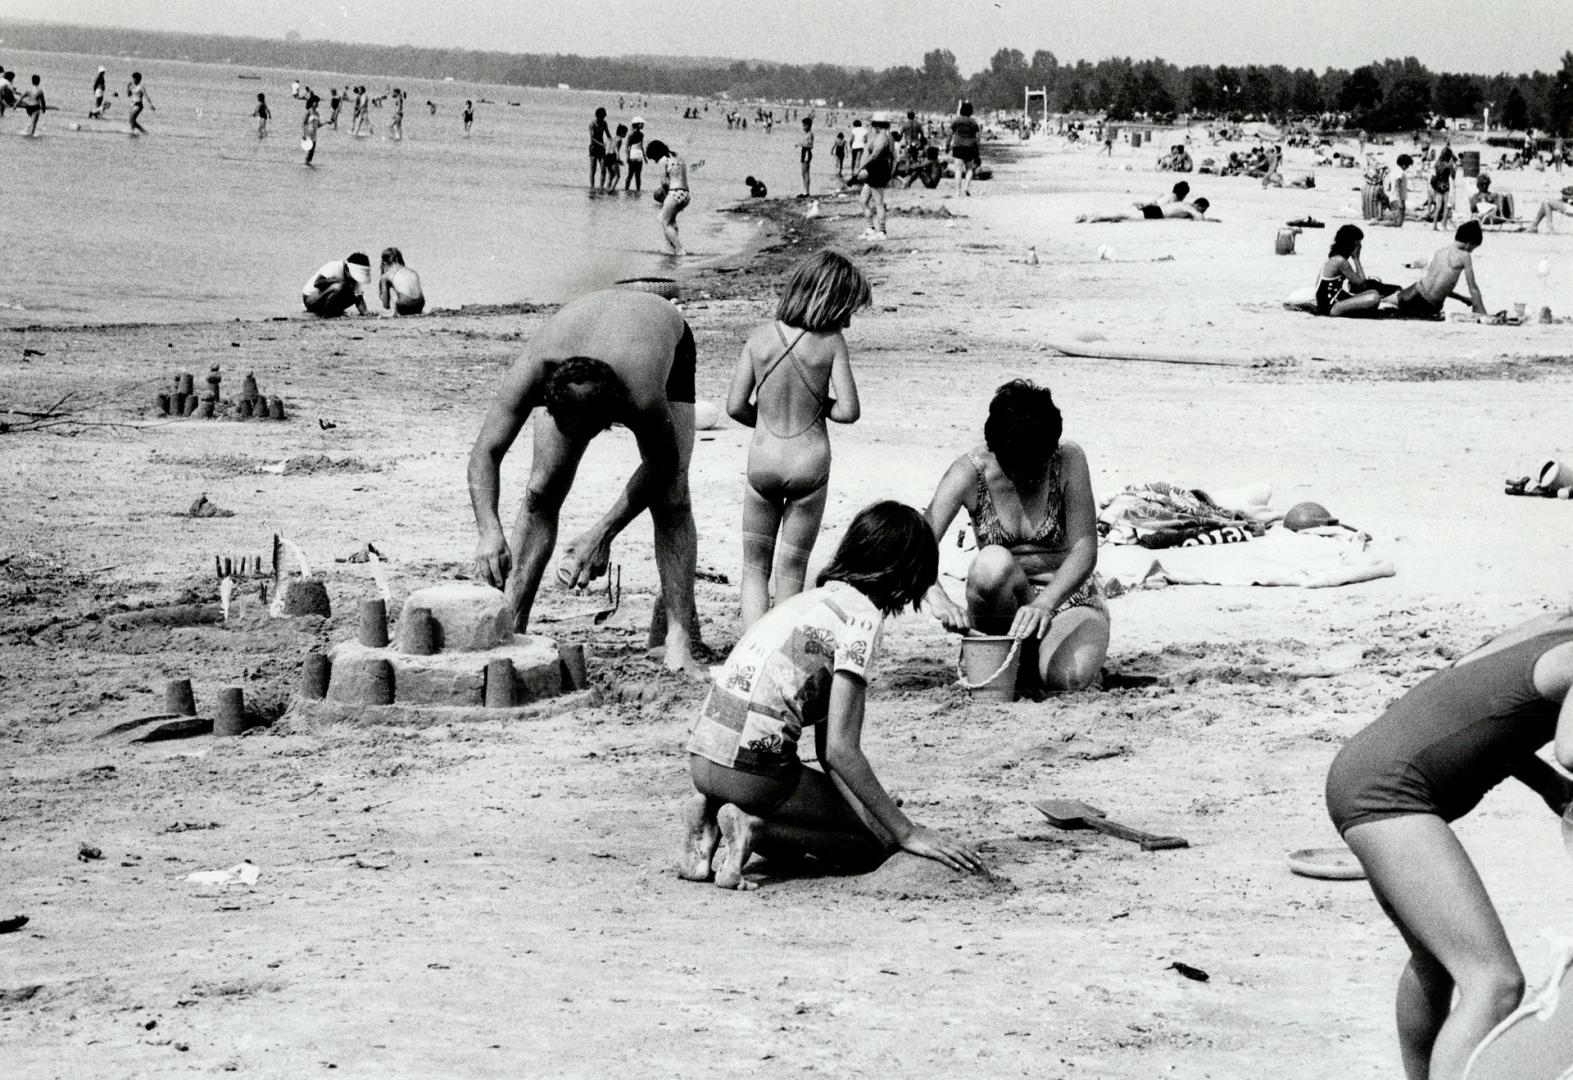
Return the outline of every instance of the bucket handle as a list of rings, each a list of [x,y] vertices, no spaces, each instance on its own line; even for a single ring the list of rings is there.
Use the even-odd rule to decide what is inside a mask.
[[[1016,638],[1001,664],[993,673],[981,681],[973,682],[967,679],[964,668],[959,657],[957,663],[957,674],[958,684],[963,688],[969,691],[974,691],[983,688],[1000,676],[1015,660],[1020,650],[1021,644],[1021,638]]]

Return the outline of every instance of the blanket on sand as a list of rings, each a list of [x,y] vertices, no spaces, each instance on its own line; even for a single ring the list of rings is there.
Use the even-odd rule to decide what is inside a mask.
[[[1250,543],[1210,547],[1181,547],[1169,549],[1155,558],[1151,552],[1138,547],[1100,546],[1097,568],[1107,581],[1117,581],[1126,588],[1187,584],[1246,586],[1289,586],[1313,588],[1340,586],[1392,576],[1397,572],[1394,564],[1368,551],[1370,537],[1336,527],[1296,532],[1277,526]]]

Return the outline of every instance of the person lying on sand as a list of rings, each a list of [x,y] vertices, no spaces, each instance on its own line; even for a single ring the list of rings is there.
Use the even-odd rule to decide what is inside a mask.
[[[1357,225],[1346,224],[1338,230],[1322,268],[1316,289],[1316,314],[1345,317],[1374,313],[1383,298],[1399,291],[1399,286],[1387,284],[1365,275],[1360,257],[1364,233]]]
[[[692,332],[673,304],[651,293],[613,289],[591,293],[564,306],[540,328],[502,381],[469,457],[468,483],[479,535],[475,561],[477,577],[508,593],[517,632],[525,632],[535,597],[556,542],[560,509],[569,492],[580,461],[591,440],[615,424],[623,424],[637,441],[641,463],[606,515],[568,545],[556,575],[562,586],[583,588],[607,572],[612,541],[643,511],[650,510],[662,600],[654,610],[650,645],[665,645],[665,666],[675,670],[693,669],[697,630],[694,595],[696,537],[687,479],[694,437],[696,352]],[[501,462],[526,422],[537,408],[529,485],[509,544],[498,516]]]
[[[1110,223],[1165,219],[1215,222],[1219,219],[1205,217],[1211,203],[1205,198],[1199,198],[1189,201],[1182,200],[1162,205],[1154,203],[1139,206],[1136,213],[1126,212],[1104,215],[1080,215],[1075,219],[1075,223]]]
[[[967,575],[965,609],[956,604],[938,582],[928,591],[927,606],[948,631],[1011,635],[1023,641],[1022,672],[1025,687],[1059,691],[1082,690],[1097,684],[1109,645],[1110,621],[1101,580],[1096,573],[1098,538],[1095,505],[1086,455],[1078,444],[1061,440],[1063,421],[1049,389],[1021,379],[1000,386],[991,402],[982,444],[955,460],[939,482],[926,513],[936,540],[945,536],[961,508],[966,507],[979,547]]]
[[[1471,253],[1483,244],[1483,232],[1479,221],[1465,221],[1457,230],[1454,242],[1438,250],[1432,258],[1423,279],[1382,300],[1380,306],[1385,309],[1392,308],[1406,316],[1424,318],[1440,317],[1445,300],[1450,296],[1470,305],[1475,314],[1488,314],[1475,278]],[[1469,293],[1467,299],[1453,290],[1460,276],[1465,278]]]
[[[1534,790],[1556,814],[1566,813],[1573,784],[1536,755],[1539,749],[1552,741],[1558,764],[1573,769],[1573,609],[1530,619],[1424,679],[1343,747],[1330,767],[1325,797],[1331,819],[1365,870],[1375,896],[1408,945],[1411,955],[1398,984],[1398,1037],[1407,1077],[1458,1080],[1473,1049],[1520,1003],[1525,981],[1502,925],[1471,860],[1449,824],[1472,810],[1492,788],[1511,775]]]
[[[956,871],[981,872],[985,865],[970,845],[911,821],[881,783],[861,748],[867,682],[874,668],[884,618],[917,606],[938,575],[938,547],[921,513],[900,503],[885,500],[867,507],[854,518],[835,554],[819,576],[816,587],[784,601],[746,631],[723,666],[717,668],[686,745],[695,793],[683,808],[684,839],[677,869],[680,877],[732,889],[753,889],[742,874],[751,855],[813,858],[843,872],[869,872],[898,848],[939,862]],[[797,744],[807,726],[813,726],[819,769],[800,763]]]
[[[1138,202],[1131,204],[1140,211],[1143,207],[1150,205],[1162,207],[1186,201],[1190,191],[1189,183],[1182,180],[1174,184],[1170,192],[1161,196],[1149,203]]]

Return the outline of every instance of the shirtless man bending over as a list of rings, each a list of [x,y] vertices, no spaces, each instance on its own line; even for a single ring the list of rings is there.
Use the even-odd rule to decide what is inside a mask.
[[[1382,301],[1382,309],[1394,308],[1406,316],[1428,318],[1440,317],[1444,302],[1449,296],[1469,304],[1476,314],[1488,314],[1475,278],[1472,254],[1483,242],[1483,232],[1479,221],[1465,221],[1457,230],[1454,242],[1438,250],[1432,258],[1423,278]],[[1460,276],[1465,278],[1470,296],[1462,296],[1454,290]]]
[[[467,478],[479,534],[475,561],[478,576],[507,593],[519,632],[526,630],[534,599],[557,539],[559,513],[589,441],[615,423],[623,424],[636,438],[642,462],[606,515],[568,545],[556,577],[564,587],[585,587],[608,570],[612,540],[646,509],[650,509],[663,604],[658,603],[651,629],[652,640],[664,632],[666,667],[694,670],[696,531],[689,498],[688,471],[693,446],[696,354],[691,330],[670,302],[652,294],[616,289],[593,293],[563,307],[538,332],[502,383],[471,452]],[[500,462],[538,405],[530,480],[509,544],[498,513]]]

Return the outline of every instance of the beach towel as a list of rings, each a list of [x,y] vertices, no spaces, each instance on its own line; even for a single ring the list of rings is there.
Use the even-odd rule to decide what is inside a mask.
[[[1156,558],[1140,548],[1105,546],[1100,549],[1098,567],[1106,580],[1118,581],[1125,588],[1182,585],[1268,586],[1315,588],[1333,587],[1395,576],[1396,566],[1369,550],[1370,536],[1337,528],[1296,531],[1277,526],[1251,543],[1209,547],[1184,547],[1169,549]]]
[[[1108,543],[1118,545],[1142,545],[1151,548],[1171,548],[1211,531],[1234,527],[1249,535],[1259,535],[1265,527],[1258,518],[1244,512],[1221,506],[1203,490],[1182,488],[1178,485],[1161,481],[1129,486],[1103,503],[1098,516],[1099,533]]]

